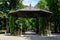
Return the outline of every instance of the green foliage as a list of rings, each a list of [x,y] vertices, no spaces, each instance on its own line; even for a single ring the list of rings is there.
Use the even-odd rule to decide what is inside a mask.
[[[8,18],[7,14],[4,14],[1,10],[0,12],[0,18]]]
[[[5,25],[6,25],[5,20],[7,18],[8,18],[7,14],[4,14],[1,10],[0,12],[0,26],[1,30],[6,28]]]
[[[38,8],[42,9],[49,10],[49,9],[47,5],[48,3],[44,0],[40,0],[36,6]]]
[[[52,29],[56,31],[60,29],[56,29],[60,27],[58,27],[60,22],[59,19],[60,21],[60,0],[40,0],[36,6],[38,8],[48,10],[52,12],[52,15],[50,19],[51,25],[53,22],[54,26],[55,29]]]
[[[49,6],[49,10],[55,13],[58,13],[58,8],[59,8],[57,4],[58,4],[58,0],[46,0],[48,4],[47,5]]]
[[[51,17],[51,21],[54,22],[54,29],[56,33],[57,31],[58,30],[60,29],[57,29],[58,27],[59,22],[60,23],[59,19],[60,21],[60,9],[59,11],[60,5],[59,6],[60,2],[59,0],[46,0],[46,1],[48,4],[49,10],[54,13],[53,14]]]
[[[50,10],[52,13],[53,11],[53,13],[50,19],[51,19],[51,25],[53,22],[54,25],[52,26],[57,26],[55,27],[60,26],[60,0],[40,0],[36,6],[36,8],[38,8],[46,10]],[[2,23],[0,26],[5,24],[3,23],[4,17],[5,19],[8,18],[8,13],[11,9],[12,10],[20,9],[28,6],[22,4],[22,1],[24,0],[0,0],[0,20],[3,22],[0,22],[1,23]],[[32,18],[17,18],[15,21],[15,22],[18,26],[20,30],[21,28],[23,31],[24,28],[31,29],[35,29],[36,25],[36,19]],[[45,30],[46,26],[48,25],[46,21],[46,19],[42,18],[40,18],[40,25],[39,25],[41,29],[41,30]],[[9,21],[9,25],[11,29],[11,31],[15,31],[14,24],[14,18],[10,16]],[[11,3],[8,5],[7,2]],[[16,32],[11,32],[14,33]],[[22,25],[22,29],[21,27]],[[2,19],[3,19],[3,20],[2,21]]]
[[[18,9],[23,8],[23,6],[22,1],[24,0],[9,0],[11,9]]]
[[[40,34],[45,34],[45,30],[48,30],[47,27],[49,25],[46,18],[44,17],[40,17],[39,22]]]
[[[26,27],[30,30],[36,26],[35,24],[36,22],[34,18],[19,18],[14,22],[18,25],[19,25],[20,30],[21,29],[21,25],[22,23],[22,28]]]
[[[19,29],[22,29],[21,26],[22,25],[24,24],[24,18],[19,18],[14,22],[18,25]]]

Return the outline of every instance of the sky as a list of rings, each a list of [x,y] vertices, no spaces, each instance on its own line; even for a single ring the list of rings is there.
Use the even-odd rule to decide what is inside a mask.
[[[21,2],[25,5],[28,5],[29,7],[30,3],[33,7],[40,1],[38,0],[23,0],[23,2]]]

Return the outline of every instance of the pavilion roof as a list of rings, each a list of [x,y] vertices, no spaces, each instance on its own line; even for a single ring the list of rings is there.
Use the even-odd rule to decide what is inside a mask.
[[[33,18],[40,17],[50,17],[50,16],[52,12],[41,9],[38,9],[31,6],[25,8],[12,11],[9,12],[9,16],[10,15],[17,17],[35,17]]]
[[[27,7],[22,9],[14,10],[10,11],[10,13],[14,13],[20,11],[44,11],[42,12],[53,13],[51,12],[46,10],[40,9],[35,8],[31,6],[29,6]]]

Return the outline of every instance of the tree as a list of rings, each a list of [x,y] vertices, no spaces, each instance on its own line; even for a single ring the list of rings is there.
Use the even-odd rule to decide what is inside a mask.
[[[48,21],[47,17],[42,18],[44,17],[40,17],[39,22],[39,34],[41,34],[42,32],[43,35],[48,33],[45,32],[48,30],[50,29],[45,28],[49,26],[48,25],[47,19]],[[49,10],[47,3],[48,4],[46,1],[47,0],[40,0],[36,6],[38,8],[45,10]],[[46,30],[46,31],[45,31],[45,30]]]
[[[60,0],[40,0],[37,5],[37,7],[41,9],[41,6],[43,10],[44,9],[48,10],[52,12],[52,15],[50,19],[51,24],[54,24],[54,29],[56,33],[58,31],[60,20],[59,22],[60,18],[60,7],[59,3],[60,5]],[[45,7],[46,5],[46,9]]]
[[[24,6],[22,3],[23,0],[0,0],[0,11],[4,13],[0,15],[2,16],[0,16],[2,19],[1,20],[3,19],[4,20],[5,19],[5,25],[7,25],[8,25],[8,21],[9,21],[9,27],[12,29],[10,30],[15,30],[14,27],[14,18],[12,16],[8,15],[9,11],[19,9],[23,8]],[[9,29],[8,26],[7,27],[7,29]],[[4,21],[2,21],[2,22],[3,22]],[[4,17],[5,17],[5,18],[4,18]]]
[[[6,31],[6,28],[5,23],[6,25],[5,20],[6,19],[8,18],[7,14],[4,14],[1,10],[0,12],[0,22],[1,20],[0,24],[1,22],[0,26],[1,24],[0,28],[1,26],[3,30],[5,29]]]
[[[22,1],[24,0],[9,0],[11,10],[12,9],[16,9],[24,7],[22,5]]]
[[[8,0],[9,3],[11,4],[9,5],[10,10],[16,10],[16,9],[20,9],[23,8],[23,4],[22,3],[23,0]],[[14,29],[14,23],[16,20],[14,21],[14,20],[12,20],[13,19],[13,17],[9,15],[9,20],[10,21],[9,24],[10,24],[10,27],[12,27],[12,28],[10,28],[11,29],[11,31],[16,29]],[[21,20],[17,18],[17,23],[20,22],[19,20]],[[19,26],[19,29],[21,29],[20,25],[21,26],[20,23],[19,24],[17,24]],[[12,33],[15,34],[15,32],[11,32]],[[11,26],[12,24],[13,26]],[[13,23],[13,24],[10,23]],[[22,19],[22,18],[21,18]],[[13,21],[13,22],[12,22]],[[21,31],[22,32],[22,31]]]
[[[58,8],[59,10],[59,7],[58,0],[46,0],[46,1],[48,4],[49,10],[54,13],[53,14],[51,17],[51,21],[53,21],[55,26],[55,32],[57,32],[58,23],[59,21],[58,22],[59,18],[59,13],[60,15]]]
[[[49,10],[48,6],[47,5],[48,3],[44,0],[40,0],[36,6],[34,7],[42,9]]]

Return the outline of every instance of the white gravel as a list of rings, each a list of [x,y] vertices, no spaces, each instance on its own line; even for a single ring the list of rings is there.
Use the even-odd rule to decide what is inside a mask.
[[[19,37],[21,36],[5,36],[4,34],[0,34],[0,40],[60,40],[60,36],[51,36],[47,37],[35,35],[26,35]]]
[[[25,40],[24,37],[16,36],[5,36],[4,34],[0,34],[0,40]]]

